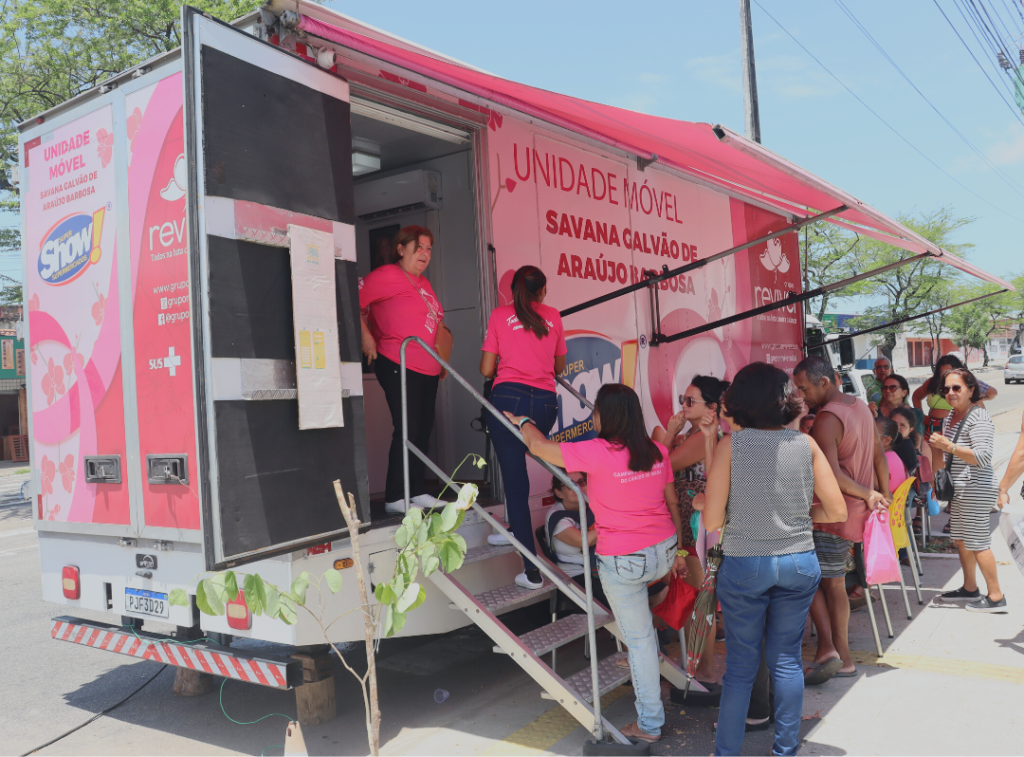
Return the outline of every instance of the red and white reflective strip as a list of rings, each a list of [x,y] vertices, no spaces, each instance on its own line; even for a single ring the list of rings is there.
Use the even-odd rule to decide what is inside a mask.
[[[288,663],[238,656],[229,651],[222,652],[152,637],[125,632],[99,624],[88,624],[65,618],[53,618],[51,636],[55,639],[216,675],[275,688],[288,689]]]

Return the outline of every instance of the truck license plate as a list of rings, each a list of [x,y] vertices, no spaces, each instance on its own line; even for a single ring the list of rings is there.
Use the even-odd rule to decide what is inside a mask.
[[[130,588],[125,588],[125,608],[127,612],[165,618],[169,618],[168,594]]]

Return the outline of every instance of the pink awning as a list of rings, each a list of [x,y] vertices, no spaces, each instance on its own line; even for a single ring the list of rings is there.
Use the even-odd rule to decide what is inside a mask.
[[[359,24],[323,8],[314,9],[316,16],[336,18],[340,26],[302,14],[298,27],[301,31],[365,54],[519,112],[571,130],[644,159],[657,155],[657,161],[709,184],[801,219],[845,205],[847,209],[829,221],[920,255],[929,254],[973,276],[1012,290],[1012,285],[939,248],[897,222],[805,170],[721,126],[673,120],[586,101],[509,81],[461,64]]]

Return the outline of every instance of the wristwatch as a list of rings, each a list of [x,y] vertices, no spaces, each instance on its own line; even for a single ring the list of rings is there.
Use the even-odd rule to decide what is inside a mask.
[[[532,418],[524,416],[518,424],[518,428],[522,431],[523,426],[529,423],[536,425]]]
[[[685,557],[689,555],[689,552],[685,549],[677,549],[676,554],[677,557]]]
[[[957,444],[953,443],[952,445],[951,454],[956,455],[957,448]]]

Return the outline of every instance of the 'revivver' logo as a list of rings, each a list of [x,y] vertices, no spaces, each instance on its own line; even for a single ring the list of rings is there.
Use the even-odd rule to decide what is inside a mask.
[[[53,285],[61,285],[66,284],[80,276],[89,265],[99,261],[101,254],[99,243],[106,209],[102,208],[91,214],[78,213],[67,216],[57,222],[46,234],[41,244],[38,262],[38,271],[41,279],[46,283]]]

